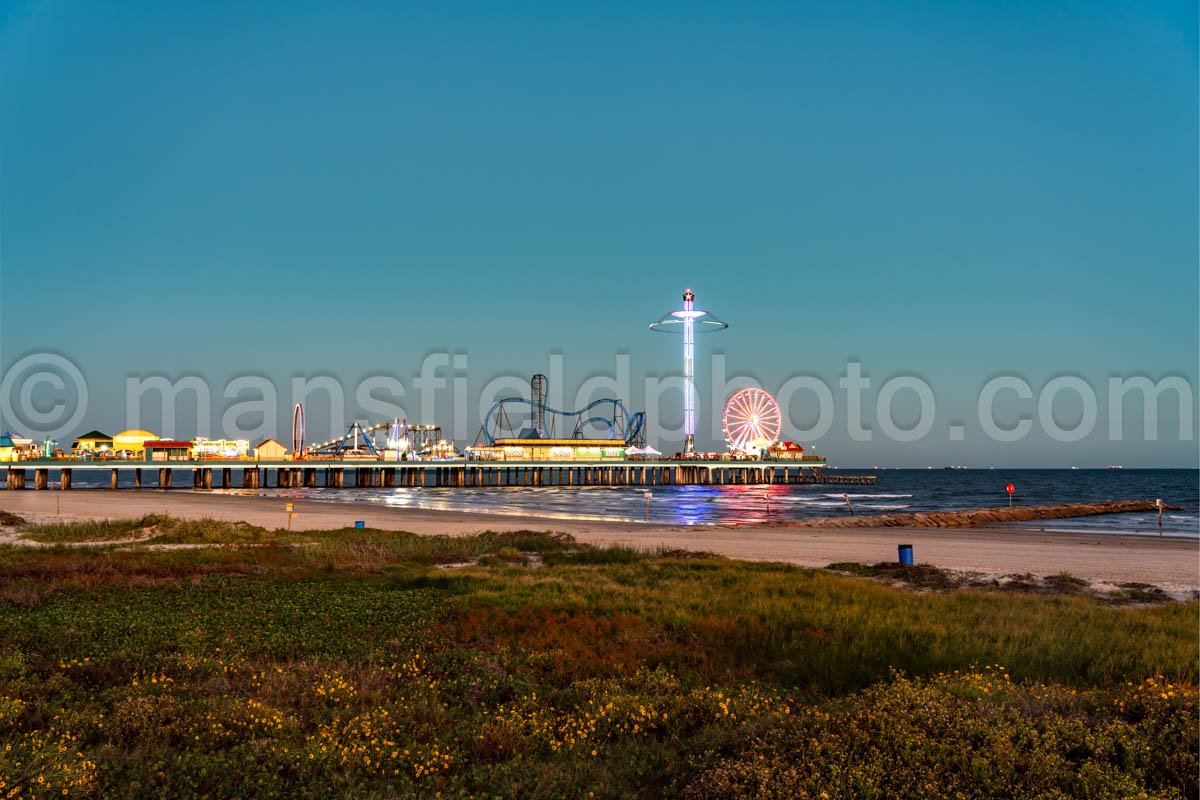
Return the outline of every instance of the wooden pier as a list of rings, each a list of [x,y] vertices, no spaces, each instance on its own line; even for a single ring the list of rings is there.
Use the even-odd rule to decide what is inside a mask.
[[[199,489],[324,487],[329,488],[418,488],[660,486],[683,485],[793,485],[797,484],[874,485],[874,475],[849,475],[827,472],[813,465],[782,462],[631,461],[610,462],[497,462],[475,461],[434,462],[310,461],[253,462],[239,461],[112,462],[25,461],[8,464],[5,483],[9,490],[25,489],[31,473],[35,490],[49,489],[51,472],[58,473],[60,490],[71,490],[73,474],[109,471],[109,488]],[[185,473],[182,481],[176,481],[176,473]]]

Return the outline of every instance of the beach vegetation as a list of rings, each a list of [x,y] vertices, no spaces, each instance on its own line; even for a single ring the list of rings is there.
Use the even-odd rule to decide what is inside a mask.
[[[1060,575],[1037,593],[943,581],[932,574],[910,584],[890,579],[894,569],[838,565],[838,572],[659,550],[591,546],[541,531],[434,537],[368,529],[286,532],[222,522],[153,518],[89,528],[24,529],[56,547],[0,547],[0,797],[454,797],[591,798],[1195,797],[1199,747],[1196,604],[1154,595],[1135,605],[1113,606]],[[68,546],[98,532],[114,543],[100,548]]]

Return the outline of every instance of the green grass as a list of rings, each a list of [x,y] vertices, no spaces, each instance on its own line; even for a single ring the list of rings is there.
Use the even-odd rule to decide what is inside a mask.
[[[571,565],[632,564],[661,555],[661,551],[652,549],[648,550],[619,545],[610,545],[602,547],[592,547],[551,552],[545,555],[545,563],[552,566]]]
[[[679,662],[702,657],[710,680],[724,677],[765,678],[827,694],[854,691],[886,678],[892,669],[923,675],[979,664],[1003,663],[1015,677],[1082,686],[1160,672],[1181,680],[1193,675],[1197,648],[1194,604],[1169,604],[1118,611],[1085,597],[1066,595],[1041,598],[979,589],[925,594],[800,568],[712,559],[703,561],[665,560],[591,568],[563,568],[513,575],[493,573],[478,574],[471,599],[474,609],[512,619],[517,626],[530,609],[553,609],[581,618],[609,614],[634,616],[657,636],[672,634],[680,649],[671,656]]]
[[[120,543],[130,539],[146,537],[151,543],[170,544],[182,543],[235,544],[263,541],[269,533],[265,529],[243,523],[209,519],[189,520],[155,514],[135,519],[101,520],[44,524],[24,524],[19,527],[23,538],[47,544]]]
[[[1039,594],[941,584],[928,574],[919,590],[824,571],[659,551],[588,547],[563,536],[532,532],[437,538],[365,529],[288,533],[210,521],[154,520],[104,524],[110,537],[154,527],[155,543],[215,545],[189,549],[0,549],[0,796],[18,787],[29,796],[390,797],[822,797],[1194,797],[1197,792],[1197,603],[1114,607],[1084,595],[1071,576],[1058,576]],[[52,542],[90,541],[91,527],[55,526]]]
[[[34,541],[51,544],[126,540],[144,535],[160,525],[170,523],[169,518],[161,515],[150,515],[136,519],[106,520],[42,524],[38,525],[26,524],[20,528],[23,537]]]
[[[1073,595],[1086,595],[1110,605],[1159,604],[1169,601],[1171,596],[1158,587],[1143,583],[1125,583],[1100,589],[1093,586],[1087,581],[1066,573],[1061,573],[1039,577],[1028,573],[998,577],[952,571],[925,564],[919,565],[906,565],[895,562],[883,562],[875,564],[833,563],[826,568],[830,571],[874,579],[921,589],[941,591],[962,588],[987,588],[1009,593],[1037,594],[1054,596]]]

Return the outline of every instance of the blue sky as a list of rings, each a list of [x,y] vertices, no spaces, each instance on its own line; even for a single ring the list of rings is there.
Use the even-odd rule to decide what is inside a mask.
[[[429,352],[466,353],[472,393],[498,375],[546,371],[551,353],[563,354],[567,396],[587,377],[612,372],[619,352],[629,354],[635,407],[645,378],[679,373],[678,341],[645,331],[689,287],[732,328],[701,340],[700,403],[712,407],[704,376],[710,351],[772,392],[794,375],[815,375],[834,388],[837,420],[818,446],[840,464],[1194,465],[1198,349],[1197,20],[1195,3],[820,4],[260,4],[8,3],[0,11],[0,358],[7,369],[27,354],[58,353],[79,366],[89,393],[80,429],[124,427],[126,377],[199,375],[214,386],[214,419],[221,420],[221,387],[236,375],[263,374],[284,389],[295,376],[333,375],[350,388],[365,375],[391,374],[408,387]],[[1054,376],[1080,376],[1100,394],[1099,423],[1082,441],[1063,445],[1037,429],[1020,442],[996,444],[974,422],[980,386],[998,374],[1022,375],[1037,393]],[[918,443],[851,439],[837,382],[855,360],[877,385],[895,375],[917,375],[934,387],[935,429]],[[1166,402],[1157,442],[1140,437],[1140,407],[1127,408],[1139,435],[1111,442],[1104,387],[1112,376],[1183,377],[1193,392],[1191,440],[1181,440],[1174,400]],[[1081,412],[1065,392],[1055,411],[1068,426]],[[1004,425],[1035,406],[1008,396]],[[814,412],[797,400],[792,423],[807,426]],[[53,385],[34,393],[41,408],[54,406]],[[439,422],[452,416],[448,395],[437,397]],[[962,442],[945,434],[950,423],[966,426]],[[716,438],[701,414],[701,443]],[[314,405],[314,426],[332,426]]]

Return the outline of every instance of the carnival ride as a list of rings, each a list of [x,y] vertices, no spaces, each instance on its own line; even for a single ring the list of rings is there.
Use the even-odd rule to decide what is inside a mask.
[[[649,326],[652,331],[683,334],[684,342],[684,392],[683,425],[685,437],[685,453],[691,456],[695,451],[696,411],[696,391],[694,381],[694,334],[699,333],[717,332],[728,328],[728,324],[718,319],[709,312],[694,308],[695,295],[689,287],[683,294],[683,308],[669,313]]]
[[[442,438],[442,429],[440,425],[433,424],[427,425],[409,425],[405,422],[404,445],[411,458],[422,458],[443,459],[455,456],[453,443]]]
[[[405,420],[398,418],[387,422],[372,424],[356,421],[349,424],[346,433],[332,439],[296,450],[297,459],[338,457],[343,458],[361,458],[379,460],[442,460],[454,458],[456,454],[453,444],[443,439],[441,425],[411,425]],[[303,427],[303,408],[298,406],[299,411],[294,416],[294,420],[299,420],[301,440]],[[294,426],[293,441],[297,441],[297,432]],[[384,441],[380,443],[379,436],[382,431]]]
[[[604,438],[619,440],[630,446],[644,445],[645,427],[645,412],[630,413],[621,400],[614,398],[604,398],[592,401],[579,410],[564,411],[546,405],[546,377],[538,374],[531,381],[531,397],[507,397],[494,403],[484,417],[475,445],[495,445],[498,439],[571,439]],[[593,425],[605,428],[607,433],[601,437],[586,437],[586,428]],[[521,427],[525,414],[509,414],[512,406],[522,409],[528,408],[529,427]],[[564,432],[570,427],[570,435],[559,436],[558,422],[561,418]],[[608,409],[608,414],[597,414],[596,409]]]
[[[305,420],[304,407],[300,402],[294,405],[292,428],[292,452],[297,454],[304,453]]]
[[[778,404],[770,394],[759,388],[752,387],[738,391],[729,398],[723,410],[722,423],[726,442],[730,450],[749,454],[769,448],[778,440],[781,428],[781,413]]]
[[[356,421],[349,424],[347,431],[344,435],[325,442],[309,446],[303,453],[307,456],[322,454],[338,457],[368,457],[378,459],[381,455],[375,441],[375,435],[378,431],[391,429],[393,422],[387,422],[368,426]]]
[[[548,438],[548,433],[545,426],[545,405],[548,380],[544,374],[534,374],[531,380],[532,419],[530,424],[540,438]]]

